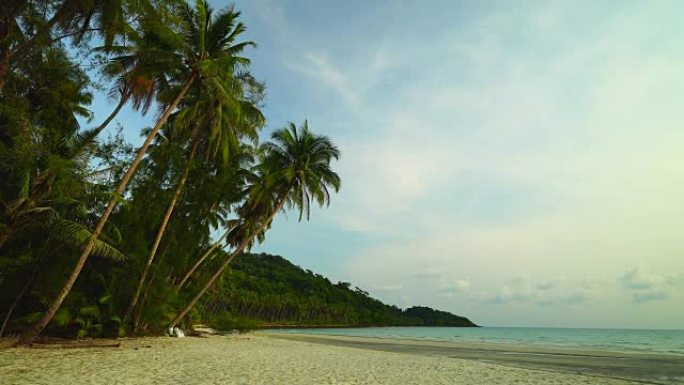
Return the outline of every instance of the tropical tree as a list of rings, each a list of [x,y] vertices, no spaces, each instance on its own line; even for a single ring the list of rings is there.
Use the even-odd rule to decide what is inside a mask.
[[[186,4],[181,5],[180,10],[182,16],[176,25],[167,25],[164,20],[147,20],[141,27],[145,46],[136,45],[128,47],[130,53],[125,56],[125,62],[134,68],[139,68],[150,73],[164,73],[168,79],[168,89],[159,95],[163,111],[130,165],[111,197],[93,232],[64,285],[48,306],[46,312],[35,324],[17,339],[15,343],[25,343],[31,340],[42,331],[54,316],[71,290],[93,249],[109,218],[150,145],[158,132],[197,80],[210,81],[215,78],[218,84],[226,72],[233,73],[234,66],[248,64],[247,60],[234,55],[252,43],[233,44],[228,50],[221,49],[232,40],[230,35],[214,37],[209,36],[209,26],[212,22],[211,9],[205,1],[198,0],[193,8]],[[226,23],[235,19],[240,14],[230,7],[216,18]],[[213,28],[213,32],[226,32],[226,28]],[[205,41],[215,42],[218,46],[206,46]],[[223,14],[232,14],[232,17],[219,17]]]
[[[292,122],[287,128],[275,131],[271,137],[271,141],[265,144],[265,157],[260,166],[258,183],[253,185],[248,198],[242,207],[241,214],[242,223],[235,228],[233,242],[236,247],[201,289],[177,315],[170,323],[171,328],[176,326],[223,273],[230,263],[250,245],[256,237],[261,236],[277,214],[288,204],[298,210],[300,220],[305,216],[309,220],[311,200],[322,206],[330,203],[330,188],[337,192],[340,186],[340,177],[330,167],[331,160],[339,158],[339,151],[328,137],[313,134],[305,121],[299,130]]]
[[[41,46],[48,46],[69,39],[77,44],[94,33],[98,34],[105,46],[112,46],[116,38],[129,31],[131,19],[154,8],[159,9],[167,5],[154,0],[154,7],[147,0],[94,0],[90,1],[74,0],[53,1],[49,0],[28,1],[24,0],[5,1],[0,8],[0,92],[2,92],[10,73],[19,66],[30,60],[30,52]]]
[[[192,266],[184,275],[182,279],[175,285],[174,289],[176,292],[180,291],[185,284],[194,273],[209,257],[213,255],[214,251],[221,246],[222,243],[226,240],[228,236],[234,228],[229,226],[223,233],[220,238],[213,243]]]
[[[198,29],[204,28],[206,37],[200,40],[205,47],[201,49],[213,57],[225,57],[226,68],[211,78],[200,78],[195,84],[182,108],[171,119],[173,131],[182,141],[188,141],[189,150],[186,164],[157,231],[144,268],[124,318],[125,322],[137,304],[143,287],[171,217],[187,181],[190,170],[197,152],[202,150],[205,160],[215,160],[219,157],[226,166],[232,153],[239,151],[241,139],[246,138],[255,142],[258,137],[258,129],[264,124],[264,117],[258,109],[247,100],[240,73],[234,72],[244,67],[248,60],[238,56],[246,46],[255,44],[251,42],[236,43],[236,40],[245,29],[244,25],[237,21],[239,14],[231,10],[217,15],[215,19],[211,18],[212,11],[208,8],[206,18],[207,25],[200,24]],[[196,20],[197,15],[184,13],[188,23]]]
[[[85,73],[68,56],[66,51],[58,47],[41,47],[31,52],[33,60],[21,64],[21,72],[10,78],[6,91],[0,98],[0,178],[3,182],[0,189],[0,283],[3,301],[13,297],[6,310],[0,334],[4,331],[21,300],[26,297],[36,300],[50,284],[42,281],[39,289],[34,283],[37,276],[43,278],[48,260],[51,269],[61,263],[61,250],[72,253],[81,248],[91,235],[89,205],[99,194],[99,186],[88,181],[89,165],[96,147],[93,130],[80,131],[79,119],[91,116],[85,106],[90,103],[91,95],[88,91],[90,83]],[[100,239],[93,246],[93,254],[121,260],[124,256],[111,244]]]
[[[174,291],[179,292],[201,265],[205,263],[209,258],[215,255],[214,252],[227,240],[229,235],[235,230],[240,221],[239,219],[223,220],[223,234],[214,242],[210,246],[193,264],[190,269],[188,269],[181,279],[174,285]],[[253,170],[248,170],[239,168],[238,172],[241,176],[237,178],[238,182],[244,180],[245,183],[253,182],[252,193],[255,185],[259,183],[259,175],[254,173]],[[240,152],[244,155],[251,153],[248,157],[250,161],[254,161],[251,157],[252,148],[249,148]],[[262,154],[254,154],[257,155],[263,155],[264,148],[263,146],[252,149],[255,151]],[[249,188],[244,188],[242,193],[240,195],[248,196],[249,192]]]

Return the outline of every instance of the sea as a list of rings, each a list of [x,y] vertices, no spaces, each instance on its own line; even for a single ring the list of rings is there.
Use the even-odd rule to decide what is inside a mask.
[[[511,345],[536,345],[546,347],[572,348],[596,350],[684,355],[684,330],[609,329],[573,328],[494,327],[465,328],[455,327],[371,327],[367,328],[339,328],[285,329],[269,330],[269,332],[320,335],[352,336],[420,340],[459,342],[500,343]]]

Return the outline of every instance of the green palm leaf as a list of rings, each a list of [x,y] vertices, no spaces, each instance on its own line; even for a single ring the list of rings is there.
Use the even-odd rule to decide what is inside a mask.
[[[65,243],[81,249],[88,241],[92,235],[92,231],[85,226],[76,222],[64,219],[59,219],[52,225],[53,235]],[[93,254],[101,257],[120,261],[126,259],[126,256],[120,251],[103,240],[97,239],[92,251]]]

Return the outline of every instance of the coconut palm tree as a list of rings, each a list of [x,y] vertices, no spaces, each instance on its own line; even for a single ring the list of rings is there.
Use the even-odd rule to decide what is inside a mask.
[[[172,119],[173,130],[184,142],[189,135],[189,151],[184,171],[179,180],[158,229],[144,268],[129,306],[124,316],[124,322],[128,319],[137,303],[162,239],[174,210],[187,181],[190,170],[198,150],[203,151],[205,160],[213,161],[219,158],[225,166],[228,163],[230,156],[240,148],[240,141],[243,137],[255,142],[258,138],[258,130],[263,124],[265,120],[258,108],[246,100],[239,74],[231,72],[225,72],[211,79],[199,79],[196,83],[183,106]],[[219,46],[223,50],[229,50],[236,44],[235,40],[245,28],[241,23],[236,22],[236,14],[219,14],[216,21],[207,26],[207,36],[222,39],[227,35],[231,37],[221,44],[205,39],[205,43],[208,47]],[[208,10],[207,18],[211,21],[211,10]],[[214,31],[213,28],[221,28],[225,31]]]
[[[148,20],[141,25],[145,44],[128,47],[130,52],[123,60],[134,68],[150,73],[164,73],[169,80],[169,87],[158,96],[162,104],[162,113],[141,147],[112,195],[89,240],[67,280],[38,322],[19,337],[14,343],[19,344],[29,342],[45,328],[60,307],[74,285],[107,221],[156,135],[197,80],[221,82],[226,73],[235,73],[235,67],[248,65],[249,61],[236,55],[254,43],[248,42],[231,45],[232,35],[241,32],[236,28],[231,29],[218,27],[208,28],[214,23],[220,23],[225,26],[233,22],[240,14],[232,8],[228,8],[212,20],[210,6],[204,0],[198,0],[194,8],[186,4],[180,5],[181,16],[177,26],[169,26],[162,20]]]
[[[132,99],[132,106],[135,110],[139,110],[144,115],[147,113],[159,90],[158,82],[163,82],[166,80],[163,73],[159,73],[157,79],[147,77],[154,74],[139,73],[134,69],[127,69],[112,65],[118,63],[110,63],[107,69],[112,72],[117,71],[127,71],[118,75],[114,85],[109,93],[110,98],[118,97],[119,101],[114,109],[100,125],[94,129],[96,135],[99,135],[113,120],[130,99]]]
[[[78,42],[92,33],[97,33],[106,47],[111,47],[117,38],[131,30],[130,22],[132,17],[166,6],[155,1],[154,7],[148,0],[98,0],[84,1],[80,0],[42,1],[13,0],[4,2],[0,9],[0,94],[13,67],[30,57],[27,53],[39,46],[52,44],[68,38]]]
[[[180,281],[175,285],[174,289],[177,293],[185,284],[188,280],[194,273],[213,253],[227,238],[234,229],[234,227],[228,227],[224,232],[219,239],[212,244],[193,265],[186,273]]]
[[[339,151],[328,137],[312,134],[306,120],[299,130],[292,122],[288,128],[278,130],[272,134],[271,141],[264,145],[266,154],[262,162],[259,183],[254,184],[249,196],[243,205],[241,214],[243,222],[235,228],[233,242],[236,246],[234,250],[202,288],[171,322],[169,327],[175,327],[222,274],[230,263],[247,247],[270,226],[274,218],[288,203],[299,211],[301,220],[305,214],[309,220],[311,200],[321,205],[328,205],[330,201],[329,187],[338,192],[340,185],[340,177],[330,167],[331,160],[339,158]]]
[[[257,175],[251,170],[254,159],[259,157],[255,152],[261,147],[255,147],[248,144],[243,144],[240,150],[231,156],[234,166],[223,171],[230,171],[229,179],[212,177],[217,194],[211,195],[204,195],[205,201],[220,208],[216,213],[220,218],[220,225],[223,229],[223,234],[213,243],[204,252],[186,272],[174,285],[174,290],[177,294],[183,286],[187,283],[189,279],[202,264],[208,259],[213,258],[215,250],[220,247],[239,223],[239,219],[232,218],[228,220],[227,215],[232,212],[233,201],[225,193],[232,190],[238,201],[242,201],[244,197],[248,195],[249,191],[248,187],[250,183],[256,181]],[[228,201],[228,207],[224,207]],[[217,222],[215,228],[219,227]]]
[[[115,108],[110,114],[95,130],[98,135],[111,123],[125,105],[130,101],[132,108],[139,111],[144,115],[148,112],[155,99],[156,95],[163,89],[169,88],[165,71],[156,71],[149,68],[150,64],[157,65],[156,61],[139,60],[131,51],[131,46],[139,48],[135,50],[141,52],[146,51],[158,53],[159,48],[155,39],[150,39],[148,34],[134,28],[127,28],[125,39],[121,45],[106,44],[96,49],[96,51],[115,56],[104,66],[103,73],[106,78],[113,79],[114,83],[109,92],[109,98],[119,100]],[[152,9],[142,15],[143,19],[139,21],[139,25],[153,24],[161,17],[157,10]]]

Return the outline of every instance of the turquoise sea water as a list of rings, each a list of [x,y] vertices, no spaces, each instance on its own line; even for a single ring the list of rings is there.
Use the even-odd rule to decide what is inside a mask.
[[[684,355],[684,330],[648,330],[626,329],[593,329],[493,327],[469,328],[441,327],[375,327],[371,328],[334,328],[312,329],[288,329],[270,330],[273,332],[324,335],[334,335],[426,340],[498,343],[528,345],[540,345],[552,347],[581,348],[601,350],[678,354]]]

